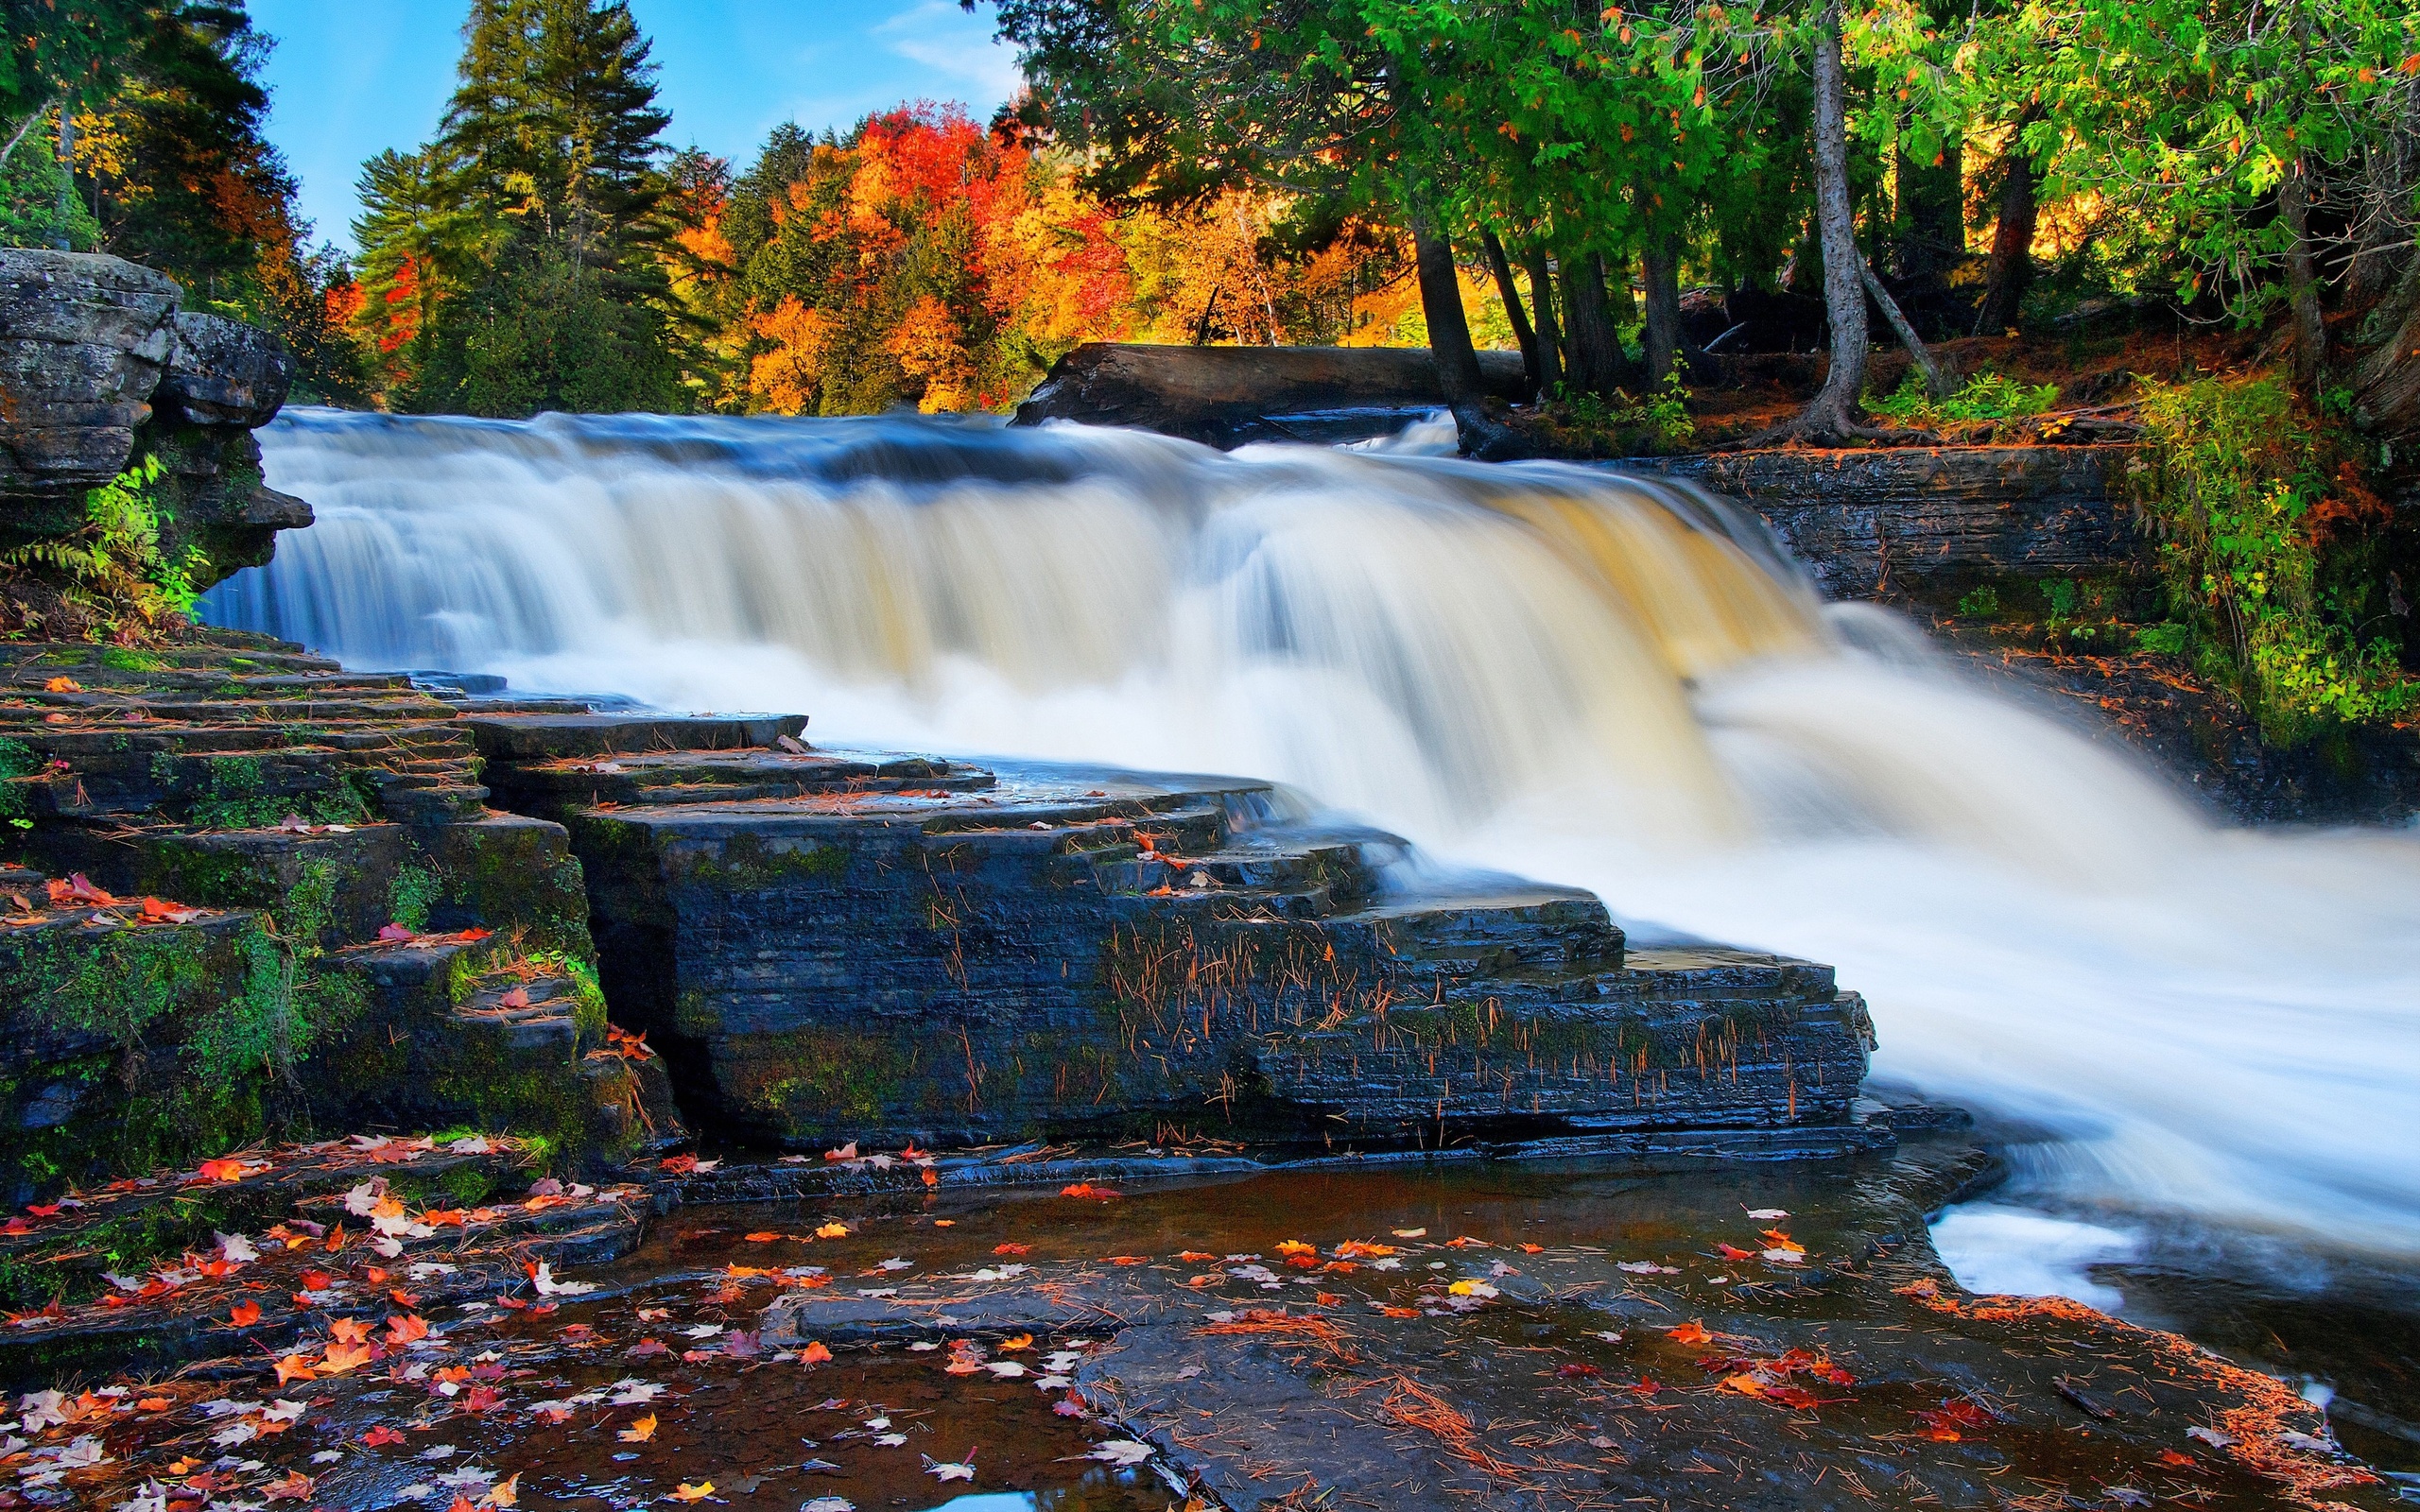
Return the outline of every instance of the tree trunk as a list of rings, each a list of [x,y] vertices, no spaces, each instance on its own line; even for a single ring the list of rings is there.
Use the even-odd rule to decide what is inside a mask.
[[[58,223],[53,239],[55,249],[63,251],[72,250],[73,172],[74,153],[74,99],[70,97],[61,100],[58,148],[60,174],[56,209]]]
[[[1449,406],[1457,410],[1478,404],[1485,390],[1463,309],[1451,246],[1425,210],[1415,210],[1411,218],[1419,285],[1432,356],[1438,371],[1441,387]]]
[[[2033,270],[2031,249],[2037,223],[2034,171],[2020,139],[2024,129],[2034,117],[2031,110],[2019,118],[2003,159],[2003,174],[1997,198],[1997,222],[1986,269],[1985,287],[1974,329],[1976,335],[1996,335],[2015,325]]]
[[[2317,262],[2309,224],[2309,201],[2307,160],[2299,153],[2279,184],[2279,213],[2290,234],[2286,262],[2292,345],[2292,376],[2296,388],[2308,397],[2315,394],[2327,358],[2327,336],[2321,308]]]
[[[1602,259],[1590,252],[1562,259],[1562,291],[1568,330],[1568,384],[1573,389],[1608,396],[1620,387],[1626,364],[1608,302]]]
[[[1824,385],[1793,426],[1801,435],[1839,439],[1854,435],[1865,374],[1868,342],[1862,251],[1857,245],[1847,170],[1845,96],[1840,0],[1827,0],[1820,15],[1814,51],[1813,107],[1816,207],[1824,266],[1824,293],[1830,337],[1830,363]]]
[[[1563,343],[1554,304],[1550,264],[1543,244],[1534,242],[1524,248],[1523,264],[1530,278],[1539,355],[1540,397],[1546,398],[1565,380]]]
[[[2380,303],[2373,318],[2389,335],[2360,352],[2352,377],[2355,423],[2381,444],[2380,466],[2392,480],[2420,475],[2420,256],[2408,261],[2398,284]]]
[[[1543,372],[1538,344],[1513,280],[1512,267],[1501,242],[1492,230],[1481,230],[1481,241],[1510,324],[1523,357],[1526,382],[1533,397],[1543,391]]]
[[[1678,252],[1673,239],[1668,235],[1651,238],[1642,256],[1645,317],[1642,339],[1650,387],[1661,385],[1674,369],[1682,343]]]
[[[1954,389],[1946,372],[1930,352],[1896,301],[1868,264],[1860,259],[1858,268],[1862,283],[1907,350],[1923,377],[1928,393],[1936,400],[1946,399]]]

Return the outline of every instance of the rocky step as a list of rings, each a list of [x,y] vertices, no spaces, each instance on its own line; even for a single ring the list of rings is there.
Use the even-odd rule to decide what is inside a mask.
[[[580,996],[578,985],[565,975],[540,975],[527,980],[489,980],[455,1005],[452,1016],[462,1024],[500,1032],[505,1043],[517,1051],[558,1052],[568,1057],[579,1054]]]
[[[806,718],[796,715],[683,716],[586,713],[582,713],[507,714],[481,712],[468,716],[481,754],[493,763],[555,761],[569,757],[608,757],[623,753],[771,747],[783,737],[798,740],[806,729]]]

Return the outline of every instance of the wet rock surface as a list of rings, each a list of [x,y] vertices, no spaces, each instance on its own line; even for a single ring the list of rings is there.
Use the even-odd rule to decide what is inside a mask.
[[[939,1507],[959,1494],[1024,1494],[1056,1509],[1192,1507],[1991,1506],[2391,1506],[2392,1495],[2336,1449],[2322,1413],[2270,1378],[2074,1303],[1966,1297],[1931,1260],[1922,1216],[1987,1166],[1974,1144],[1915,1134],[1893,1156],[1672,1175],[1637,1162],[1340,1161],[1203,1183],[1004,1187],[999,1155],[750,1168],[675,1162],[679,1182],[791,1180],[799,1194],[779,1202],[683,1206],[659,1187],[657,1214],[627,1252],[462,1283],[435,1268],[472,1241],[443,1228],[400,1239],[402,1255],[321,1258],[329,1312],[255,1350],[235,1346],[144,1384],[64,1373],[19,1410],[29,1441],[11,1494],[23,1504],[111,1504],[136,1495],[275,1500],[350,1508],[453,1503],[627,1506],[669,1499],[770,1507]],[[410,1303],[376,1293],[371,1267],[426,1277]],[[947,1178],[869,1194],[866,1182],[938,1168]]]
[[[1631,952],[1593,896],[1512,882],[1469,895],[1397,895],[1383,869],[1402,843],[1378,832],[1311,830],[1284,821],[1266,784],[1028,766],[992,771],[955,762],[809,748],[786,730],[772,748],[664,749],[697,733],[735,742],[750,730],[635,718],[611,739],[624,753],[543,759],[551,734],[589,750],[605,731],[597,717],[503,713],[473,717],[503,800],[565,823],[586,872],[607,997],[668,1058],[693,1114],[728,1134],[808,1149],[855,1136],[927,1144],[1174,1125],[1258,1142],[1390,1147],[1482,1136],[1648,1137],[1740,1149],[1854,1144],[1866,1136],[1850,1115],[1871,1032],[1862,1003],[1813,964],[1719,949]]]

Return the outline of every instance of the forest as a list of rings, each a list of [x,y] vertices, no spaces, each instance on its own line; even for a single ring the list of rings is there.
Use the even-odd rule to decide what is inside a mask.
[[[2389,0],[1761,0],[1632,5],[1529,0],[963,0],[1018,49],[1028,87],[986,122],[949,103],[906,102],[835,131],[778,126],[745,165],[675,146],[648,40],[623,0],[475,0],[463,27],[457,87],[430,140],[363,163],[354,254],[317,241],[264,127],[266,38],[237,2],[5,0],[16,46],[0,60],[0,232],[16,243],[112,250],[173,274],[196,303],[273,327],[298,357],[299,396],[355,407],[517,418],[545,410],[824,414],[1009,411],[1080,342],[1429,345],[1467,449],[1482,455],[1606,455],[1752,444],[2141,438],[2134,486],[2173,599],[2153,648],[2189,650],[2291,738],[2328,719],[2397,718],[2411,707],[2409,592],[2392,500],[2420,474],[2420,11]],[[1481,396],[1476,350],[1519,348],[1537,403],[1512,411]]]
[[[950,105],[909,101],[837,132],[777,128],[747,165],[673,148],[646,36],[613,0],[477,0],[464,27],[458,86],[432,140],[363,164],[356,256],[338,258],[296,217],[293,179],[263,136],[265,38],[236,3],[9,0],[4,230],[11,241],[109,248],[170,271],[203,300],[275,324],[302,356],[311,389],[343,403],[499,415],[621,408],[828,413],[1009,408],[1077,341],[1426,343],[1452,360],[1468,344],[1522,347],[1546,394],[1644,395],[1701,351],[1827,350],[1824,393],[1793,425],[1818,439],[1857,435],[1869,349],[1903,345],[1937,402],[1953,377],[1927,344],[2171,308],[2201,331],[2257,332],[2306,397],[2393,432],[2411,422],[2414,194],[2420,187],[2420,18],[2386,0],[2211,0],[1591,6],[1562,0],[984,0],[1025,62],[1029,90],[985,123]]]

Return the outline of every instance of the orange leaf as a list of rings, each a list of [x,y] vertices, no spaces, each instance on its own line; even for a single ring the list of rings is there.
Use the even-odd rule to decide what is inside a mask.
[[[175,1405],[173,1399],[153,1397],[142,1399],[137,1402],[138,1409],[147,1412],[160,1412],[171,1409]]]
[[[235,1303],[230,1310],[230,1326],[240,1328],[251,1326],[259,1321],[263,1312],[257,1303],[248,1300]]]
[[[326,1374],[344,1374],[368,1363],[372,1357],[372,1349],[366,1344],[336,1344],[329,1347],[325,1357],[318,1367]]]
[[[339,1318],[331,1321],[331,1332],[336,1338],[343,1343],[356,1344],[367,1342],[371,1327],[360,1319]]]
[[[812,1365],[831,1362],[833,1358],[832,1351],[824,1345],[819,1341],[810,1341],[801,1352],[801,1359],[804,1364]]]
[[[1679,1343],[1689,1346],[1699,1346],[1710,1342],[1712,1335],[1700,1321],[1695,1320],[1668,1330],[1668,1336]]]
[[[659,1422],[656,1415],[650,1414],[632,1422],[629,1427],[619,1431],[617,1436],[621,1442],[637,1443],[648,1441],[652,1436]]]
[[[669,1499],[686,1503],[702,1500],[711,1495],[714,1489],[713,1482],[709,1481],[697,1484],[681,1483],[673,1491],[666,1494]]]
[[[1115,1200],[1123,1194],[1111,1189],[1099,1187],[1087,1182],[1080,1182],[1063,1188],[1061,1195],[1065,1196],[1099,1200]]]
[[[993,1252],[996,1255],[1023,1255],[1030,1252],[1031,1245],[1013,1243],[1004,1243],[995,1246]],[[1214,1257],[1202,1256],[1202,1260]]]
[[[1032,1333],[1028,1332],[1003,1338],[998,1347],[1002,1352],[1014,1352],[1031,1348],[1034,1342]]]
[[[317,1377],[309,1363],[299,1354],[290,1354],[276,1363],[274,1367],[278,1384],[283,1385],[294,1381],[315,1381]]]
[[[399,1346],[425,1338],[429,1332],[426,1321],[416,1314],[389,1316],[388,1321],[389,1345]]]
[[[241,1160],[229,1158],[203,1161],[199,1169],[200,1176],[207,1179],[221,1181],[233,1181],[241,1179],[245,1171],[245,1164]]]

